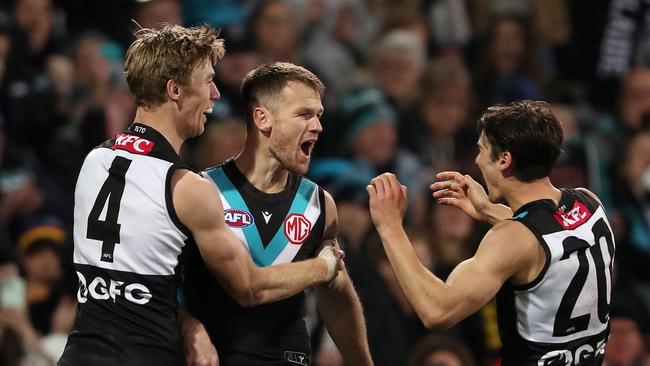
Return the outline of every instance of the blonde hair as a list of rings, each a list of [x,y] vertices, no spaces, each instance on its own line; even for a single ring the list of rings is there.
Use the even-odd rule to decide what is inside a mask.
[[[147,107],[158,105],[164,103],[166,99],[166,85],[168,80],[172,79],[183,85],[187,85],[193,69],[208,59],[214,66],[225,54],[224,40],[219,38],[219,31],[208,25],[202,25],[188,28],[177,25],[165,25],[160,29],[142,28],[135,32],[136,39],[126,51],[125,72],[128,85],[137,105]]]

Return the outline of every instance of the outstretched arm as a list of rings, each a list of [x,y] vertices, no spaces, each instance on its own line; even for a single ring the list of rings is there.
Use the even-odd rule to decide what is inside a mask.
[[[307,288],[333,279],[341,266],[342,252],[332,246],[325,246],[317,258],[294,263],[263,267],[257,267],[244,247],[225,225],[223,214],[223,208],[217,189],[205,178],[186,170],[175,171],[172,181],[173,201],[179,219],[192,233],[205,263],[229,295],[243,306],[253,306],[282,299],[294,295]]]
[[[536,244],[533,240],[520,242],[515,249],[507,239],[513,235],[530,236],[522,225],[509,221],[499,224],[490,230],[481,243],[475,255],[457,266],[445,282],[434,275],[419,261],[402,226],[402,219],[406,206],[406,188],[401,186],[393,174],[387,173],[374,179],[367,188],[370,198],[371,215],[379,233],[391,265],[407,298],[426,327],[450,327],[473,313],[486,304],[497,292],[504,282],[531,265]],[[509,255],[503,256],[506,251]]]
[[[474,219],[487,222],[493,225],[508,218],[512,217],[513,212],[508,206],[492,203],[489,199],[483,187],[470,176],[451,171],[445,171],[437,174],[436,177],[441,180],[429,186],[433,191],[432,196],[436,198],[438,203],[458,207]]]
[[[362,306],[347,272],[344,269],[333,281],[316,287],[317,302],[319,310],[329,333],[342,355],[347,365],[373,365],[368,346],[366,329]],[[329,193],[325,192],[326,210],[326,228],[325,239],[335,238],[337,234],[337,211],[334,201]]]

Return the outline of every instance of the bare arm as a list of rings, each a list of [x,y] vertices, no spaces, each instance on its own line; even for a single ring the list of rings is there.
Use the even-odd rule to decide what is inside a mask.
[[[316,287],[317,302],[319,310],[329,333],[343,357],[347,365],[373,365],[368,346],[366,326],[362,306],[351,281],[345,269],[332,281]],[[335,238],[337,234],[337,212],[335,203],[329,193],[325,192],[326,224],[325,240]]]
[[[427,270],[418,259],[402,226],[402,218],[406,205],[405,188],[398,183],[393,174],[386,174],[374,179],[368,188],[372,218],[376,225],[388,257],[400,284],[407,298],[426,327],[449,327],[480,309],[495,295],[505,281],[523,272],[527,275],[527,268],[532,268],[537,255],[535,240],[524,240],[515,247],[511,245],[510,237],[516,235],[528,238],[532,236],[521,224],[510,221],[503,222],[491,229],[482,241],[475,256],[463,262],[456,267],[445,282],[440,279]],[[504,256],[504,251],[510,255]]]
[[[187,311],[181,307],[177,312],[181,330],[181,334],[183,338],[185,358],[187,366],[219,366],[219,361],[218,354],[205,328],[201,322],[195,318]]]
[[[217,190],[209,181],[194,173],[184,170],[175,171],[172,181],[173,201],[179,219],[192,233],[205,263],[213,273],[224,289],[232,298],[243,306],[253,306],[286,298],[296,294],[308,287],[331,280],[337,273],[337,267],[340,256],[339,251],[326,247],[317,258],[294,263],[263,267],[257,267],[244,247],[225,225],[223,214],[223,207]]]
[[[441,180],[431,185],[430,188],[434,191],[432,194],[439,204],[454,206],[459,208],[476,220],[488,222],[493,225],[508,218],[512,217],[513,211],[507,206],[491,202],[482,186],[469,175],[463,175],[457,172],[445,171],[437,174],[436,177]]]

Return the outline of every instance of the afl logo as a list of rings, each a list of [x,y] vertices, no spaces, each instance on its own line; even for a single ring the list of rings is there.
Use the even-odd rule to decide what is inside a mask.
[[[305,218],[303,214],[291,214],[285,219],[284,224],[284,234],[288,239],[291,244],[300,245],[307,239],[311,230],[312,226],[311,222]]]
[[[253,219],[251,214],[243,210],[235,209],[229,209],[224,211],[224,219],[226,224],[231,227],[235,227],[240,228],[247,227],[253,224]]]

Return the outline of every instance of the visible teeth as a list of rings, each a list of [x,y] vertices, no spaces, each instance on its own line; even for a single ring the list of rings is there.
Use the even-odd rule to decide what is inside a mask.
[[[206,110],[203,112],[206,114],[212,114],[213,110],[213,108],[210,108]]]

